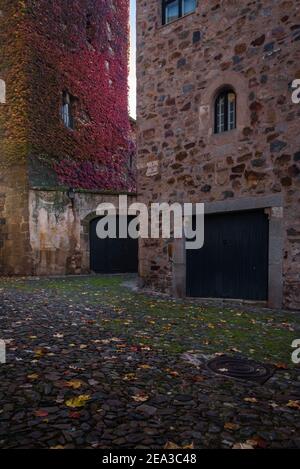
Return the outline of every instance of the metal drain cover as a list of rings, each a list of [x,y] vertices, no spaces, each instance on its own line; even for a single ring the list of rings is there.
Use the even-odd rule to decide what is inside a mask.
[[[207,365],[208,368],[214,372],[220,375],[237,379],[242,380],[263,384],[272,376],[274,372],[274,368],[270,366],[242,357],[237,357],[222,355],[210,361]]]

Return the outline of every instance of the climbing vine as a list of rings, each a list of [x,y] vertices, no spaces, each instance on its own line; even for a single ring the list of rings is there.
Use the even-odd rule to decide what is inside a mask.
[[[25,41],[25,13],[19,1],[1,0],[0,5],[0,78],[6,82],[6,104],[0,104],[0,169],[5,168],[12,163],[24,164],[28,153],[28,127],[27,110],[29,97],[28,86],[27,71],[25,65],[29,59],[29,49]]]
[[[18,3],[17,15],[22,15],[22,25],[18,29],[21,43],[18,47],[25,43],[28,51],[21,60],[18,72],[24,76],[22,82],[27,84],[23,115],[26,115],[26,141],[29,146],[31,184],[35,185],[46,184],[45,177],[53,172],[60,184],[77,188],[123,190],[134,190],[134,178],[127,165],[130,154],[134,150],[131,141],[128,114],[128,88],[127,84],[128,60],[128,18],[129,0],[25,0]],[[63,91],[68,91],[74,98],[74,116],[75,126],[73,130],[65,127],[60,116]]]

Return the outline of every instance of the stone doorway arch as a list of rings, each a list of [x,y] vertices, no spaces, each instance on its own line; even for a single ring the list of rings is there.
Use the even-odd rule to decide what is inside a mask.
[[[83,273],[91,273],[90,262],[90,225],[93,220],[97,218],[98,218],[97,212],[96,211],[92,211],[86,216],[82,219],[81,224],[81,239],[82,261],[82,269]]]

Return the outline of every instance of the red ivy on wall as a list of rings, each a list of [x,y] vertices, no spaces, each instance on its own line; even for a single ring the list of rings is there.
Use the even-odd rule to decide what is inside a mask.
[[[29,0],[24,2],[25,8],[26,39],[30,52],[30,59],[24,67],[24,72],[27,76],[30,95],[28,111],[31,166],[53,168],[60,184],[76,188],[122,190],[134,190],[134,176],[127,167],[130,153],[135,151],[130,136],[130,128],[128,116],[128,87],[127,83],[128,59],[129,0]],[[75,127],[73,131],[65,127],[60,116],[63,91],[68,91],[74,98]]]

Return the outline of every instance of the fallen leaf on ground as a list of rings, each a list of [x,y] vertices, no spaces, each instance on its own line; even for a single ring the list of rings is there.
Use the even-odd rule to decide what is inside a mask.
[[[31,380],[35,380],[39,378],[39,375],[36,373],[32,374],[31,374],[26,377]]]
[[[194,449],[194,443],[189,444],[191,445],[179,446],[175,443],[171,442],[167,442],[165,446],[164,445],[164,449]]]
[[[138,368],[141,369],[147,370],[153,368],[149,365],[143,364],[141,365],[139,365]]]
[[[44,356],[47,352],[45,349],[41,348],[37,349],[35,351],[35,358],[40,358]]]
[[[65,387],[71,388],[73,389],[77,389],[81,388],[81,387],[83,384],[83,382],[79,380],[73,380],[69,381],[65,383]]]
[[[143,393],[139,393],[137,394],[132,397],[135,402],[145,402],[149,400],[149,395]]]
[[[229,422],[225,423],[224,428],[224,429],[229,430],[237,430],[241,427],[239,425],[234,423]]]
[[[79,419],[81,417],[81,413],[79,412],[73,411],[75,412],[70,412],[69,415],[70,418],[75,419]]]
[[[148,346],[143,346],[142,344],[141,349],[143,351],[151,351],[151,348]]]
[[[176,377],[180,376],[178,372],[175,371],[168,368],[164,370],[170,375],[174,377]]]
[[[193,376],[191,379],[192,381],[198,383],[196,382],[201,382],[205,381],[206,378],[205,377],[200,375],[195,375],[197,376]]]
[[[40,418],[46,417],[48,416],[48,412],[45,410],[42,409],[38,410],[34,412],[36,417],[42,417]]]
[[[276,368],[281,369],[288,369],[288,366],[284,363],[277,363],[275,364]]]
[[[71,408],[75,408],[84,407],[89,400],[90,400],[90,396],[88,395],[80,395],[80,396],[73,398],[70,399],[66,401],[66,406]]]
[[[290,400],[287,405],[287,407],[298,410],[300,410],[300,401],[296,400],[298,401]]]
[[[253,398],[249,397],[248,398],[244,398],[244,401],[247,402],[252,403],[256,403],[258,402],[256,398],[252,397]]]
[[[246,443],[250,444],[256,448],[264,449],[267,448],[268,445],[266,441],[262,438],[258,436],[248,439]]]
[[[123,380],[126,381],[133,381],[137,379],[135,373],[129,373],[125,375],[124,374]]]
[[[232,448],[232,449],[245,450],[253,450],[254,448],[251,444],[247,443],[236,443]]]

